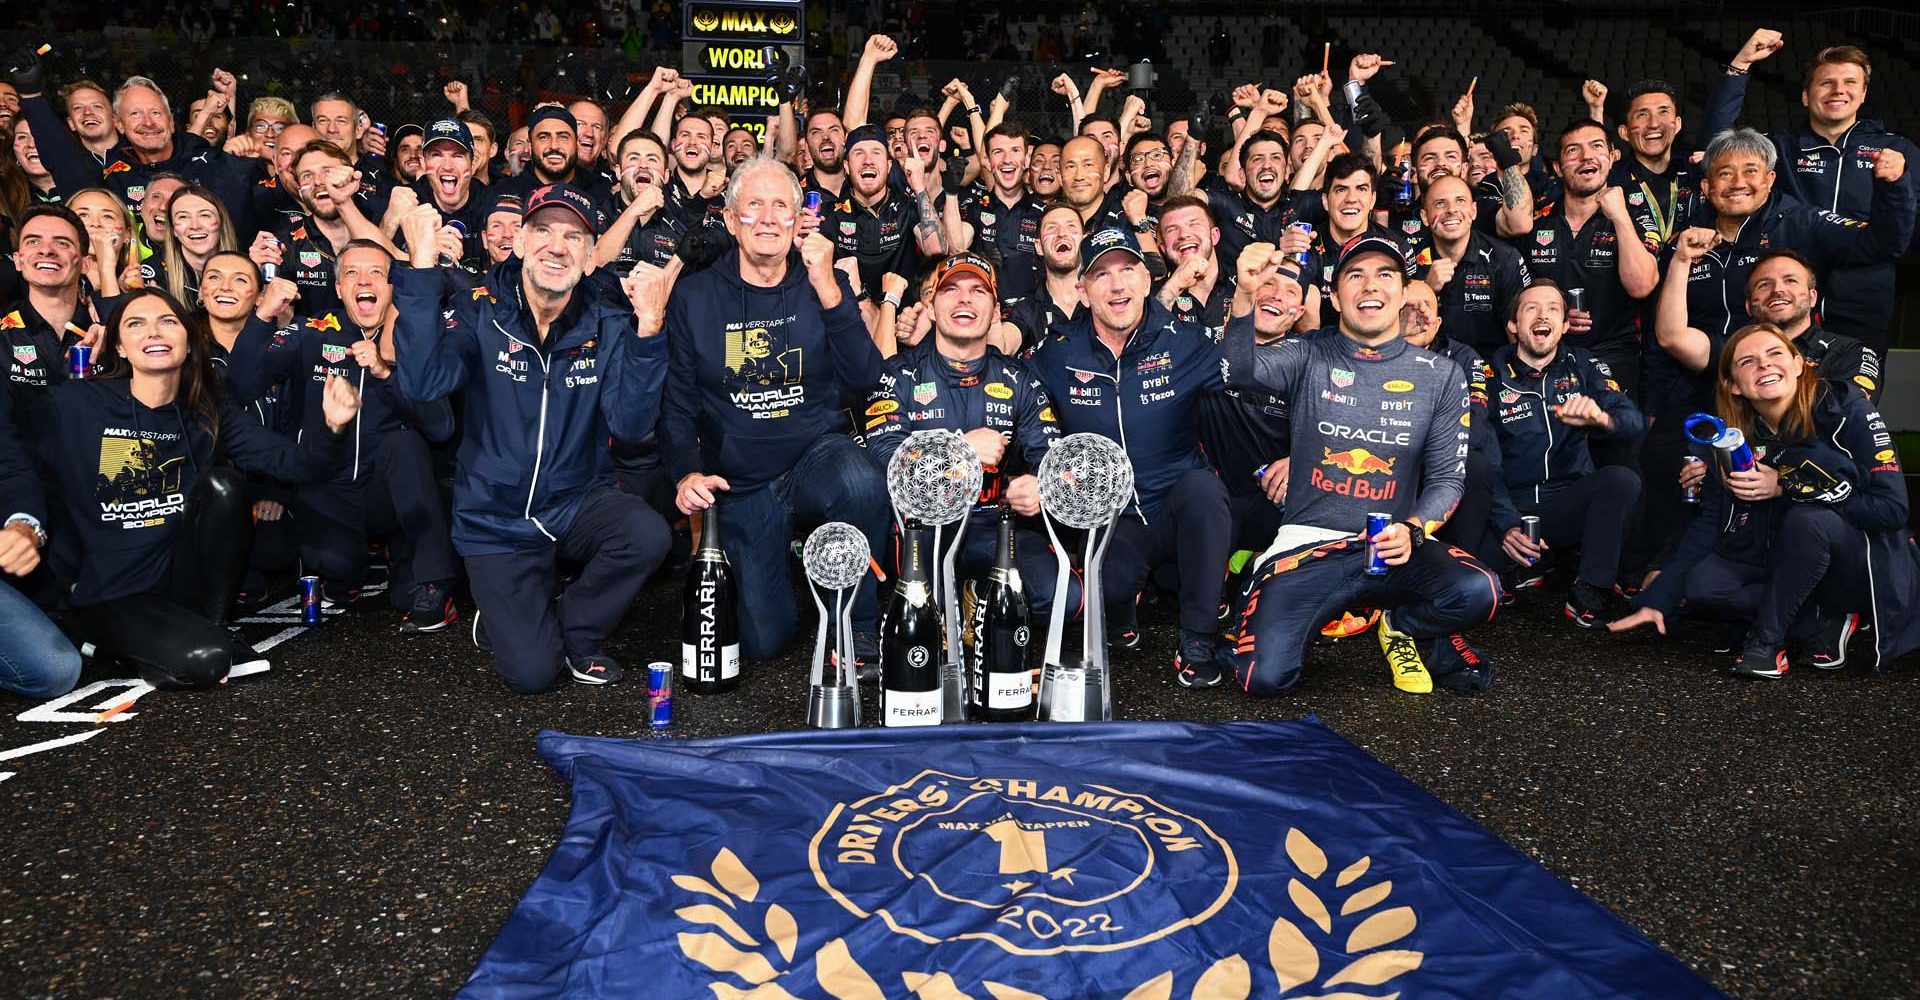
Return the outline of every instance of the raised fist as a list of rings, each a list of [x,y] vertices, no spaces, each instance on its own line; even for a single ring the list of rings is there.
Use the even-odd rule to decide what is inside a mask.
[[[875,33],[866,40],[863,55],[863,59],[875,62],[883,62],[894,58],[898,53],[899,47],[897,42],[886,34]]]
[[[1247,288],[1254,287],[1259,274],[1269,266],[1278,250],[1273,243],[1257,242],[1248,245],[1243,249],[1236,261],[1236,269],[1240,287]]]
[[[1755,30],[1738,51],[1730,64],[1737,69],[1745,69],[1755,62],[1765,60],[1784,46],[1784,42],[1781,33],[1772,29],[1760,28]]]
[[[622,286],[633,307],[638,335],[643,338],[657,335],[664,324],[664,317],[669,289],[668,275],[660,268],[643,262],[636,265],[622,281]]]

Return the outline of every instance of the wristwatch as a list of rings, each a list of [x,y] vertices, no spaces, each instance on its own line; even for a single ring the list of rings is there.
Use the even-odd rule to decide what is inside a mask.
[[[16,513],[5,520],[4,527],[9,528],[18,523],[26,524],[32,530],[38,547],[44,549],[48,542],[48,537],[40,521],[31,515],[23,513]]]
[[[1428,540],[1428,536],[1424,527],[1416,522],[1409,521],[1403,522],[1408,528],[1411,548],[1417,548]]]
[[[1142,218],[1131,223],[1132,230],[1137,234],[1144,234],[1150,232],[1155,228],[1155,221],[1150,217],[1143,216]]]

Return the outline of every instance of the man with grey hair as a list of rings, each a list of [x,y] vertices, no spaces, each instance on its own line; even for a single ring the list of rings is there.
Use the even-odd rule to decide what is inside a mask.
[[[170,172],[213,189],[236,219],[246,219],[252,185],[266,174],[265,161],[251,156],[235,156],[211,146],[198,134],[177,131],[170,102],[157,83],[147,77],[131,76],[113,93],[112,106],[122,142],[108,157],[102,171],[103,184],[128,204],[139,204],[152,177]],[[213,79],[214,91],[225,95],[230,109],[237,87],[232,74],[216,70]]]
[[[798,623],[786,552],[796,526],[844,519],[862,530],[874,554],[889,552],[890,508],[883,475],[849,435],[841,401],[849,394],[866,395],[880,376],[881,359],[864,325],[849,282],[833,265],[833,242],[818,233],[801,234],[802,190],[794,174],[776,160],[752,159],[735,172],[725,192],[724,224],[738,246],[711,266],[683,277],[673,289],[666,316],[670,369],[659,435],[680,511],[689,514],[710,508],[719,512],[720,535],[737,577],[739,604],[755,611],[741,619],[741,648],[747,659],[771,659],[790,643]],[[866,578],[857,592],[853,615],[857,656],[872,664],[877,654],[878,606],[874,579]]]

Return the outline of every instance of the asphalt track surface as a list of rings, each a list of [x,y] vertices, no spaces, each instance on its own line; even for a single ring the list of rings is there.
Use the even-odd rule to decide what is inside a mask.
[[[432,637],[401,638],[383,601],[364,597],[357,609],[275,647],[273,672],[196,694],[147,693],[109,723],[91,720],[126,700],[127,686],[113,683],[51,711],[0,693],[0,801],[0,997],[447,996],[459,987],[557,841],[568,811],[568,789],[535,754],[538,730],[648,738],[645,680],[605,689],[567,683],[548,695],[518,698],[497,681],[461,626]],[[1578,634],[1544,595],[1529,595],[1476,636],[1499,669],[1496,689],[1475,699],[1397,693],[1370,638],[1315,651],[1302,686],[1289,697],[1254,702],[1236,690],[1180,691],[1171,672],[1172,609],[1144,607],[1145,652],[1116,662],[1116,713],[1123,719],[1291,719],[1313,714],[1596,899],[1729,993],[1742,998],[1908,996],[1920,974],[1916,830],[1920,823],[1913,672],[1869,677],[1795,670],[1780,683],[1716,677],[1704,632],[1665,642]],[[677,696],[672,736],[703,737],[797,728],[804,716],[804,649],[754,669],[730,697]],[[633,668],[677,648],[678,581],[654,580],[609,650]],[[242,625],[250,642],[284,634],[286,620]],[[18,749],[62,738],[79,741],[24,755]],[[90,667],[82,687],[111,676]]]

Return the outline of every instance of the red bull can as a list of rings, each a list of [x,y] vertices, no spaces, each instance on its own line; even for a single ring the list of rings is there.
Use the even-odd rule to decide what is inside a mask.
[[[1384,575],[1388,573],[1389,568],[1379,553],[1377,547],[1372,538],[1387,529],[1391,522],[1391,514],[1371,511],[1367,516],[1368,555],[1365,573],[1369,575]]]
[[[1296,222],[1292,224],[1292,228],[1303,231],[1306,236],[1311,240],[1315,232],[1311,224],[1304,222]],[[1294,255],[1296,263],[1303,268],[1309,263],[1310,251],[1300,251]]]
[[[648,693],[651,729],[670,728],[672,715],[672,684],[675,668],[673,664],[663,661],[655,661],[648,664]]]
[[[68,375],[71,379],[82,380],[90,378],[93,364],[93,347],[75,343],[67,349]]]
[[[320,578],[315,575],[301,576],[298,581],[302,620],[306,625],[320,625],[322,618],[322,587]]]
[[[1539,541],[1539,517],[1530,515],[1523,515],[1522,519],[1524,532],[1529,542],[1537,545]]]
[[[1701,501],[1701,488],[1697,484],[1683,490],[1683,502],[1690,505],[1699,505]],[[1695,464],[1704,464],[1704,460],[1696,456],[1690,455],[1683,460],[1683,466]]]
[[[805,198],[805,206],[808,210],[817,212],[820,208],[822,199],[819,191],[807,191]]]

